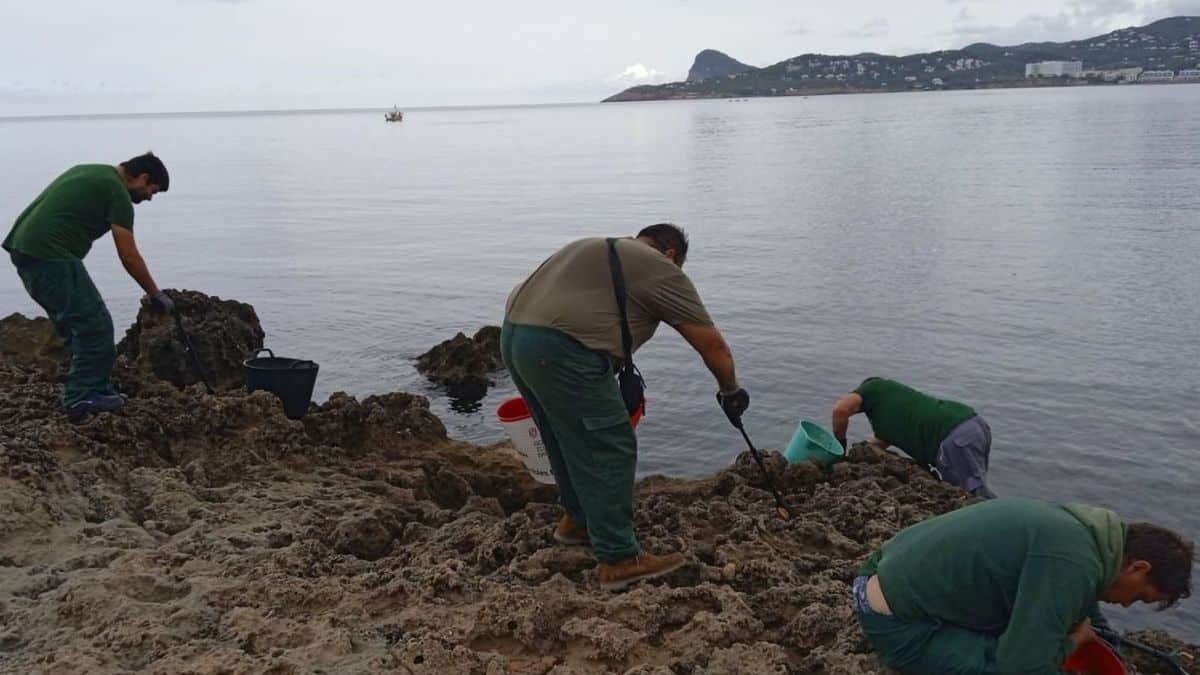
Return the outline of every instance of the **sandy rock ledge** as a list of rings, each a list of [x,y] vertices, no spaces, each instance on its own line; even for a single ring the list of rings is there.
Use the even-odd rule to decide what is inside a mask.
[[[179,388],[133,357],[122,372],[122,385],[138,392],[126,411],[72,426],[59,413],[56,358],[40,339],[29,338],[27,354],[0,353],[0,673],[418,673],[631,674],[804,673],[842,675],[885,672],[866,648],[850,607],[849,586],[860,560],[905,525],[968,503],[965,494],[929,478],[910,463],[858,446],[827,474],[810,465],[785,466],[777,454],[769,461],[798,518],[782,522],[748,455],[703,481],[648,477],[638,485],[637,529],[647,550],[686,552],[690,563],[669,577],[617,594],[600,591],[587,548],[556,546],[550,536],[558,513],[554,490],[531,480],[506,446],[479,447],[452,440],[423,397],[397,393],[360,400],[339,392],[301,421],[288,420],[272,395],[229,388],[209,397],[196,385]]]

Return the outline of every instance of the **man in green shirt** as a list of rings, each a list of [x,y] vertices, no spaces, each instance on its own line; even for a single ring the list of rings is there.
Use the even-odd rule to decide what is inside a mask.
[[[626,406],[613,374],[625,357],[620,317],[609,260],[609,242],[602,237],[574,241],[552,255],[509,295],[501,338],[501,355],[543,438],[565,512],[553,536],[561,544],[591,545],[599,563],[598,575],[602,587],[616,591],[638,580],[666,575],[686,562],[681,554],[653,555],[642,551],[633,530],[633,505],[637,442]],[[709,316],[691,280],[681,271],[689,249],[686,234],[673,224],[658,224],[643,229],[636,237],[613,240],[625,280],[631,352],[650,339],[661,321],[671,325],[699,353],[719,385],[718,400],[731,420],[738,420],[750,401],[737,382],[731,350]]]
[[[971,408],[961,403],[936,398],[890,379],[871,377],[863,381],[856,390],[839,400],[833,408],[832,425],[834,435],[845,447],[849,417],[864,412],[871,424],[877,447],[896,446],[945,481],[958,486],[975,496],[990,498],[995,496],[986,485],[992,438],[990,425]]]
[[[1124,523],[1112,511],[1079,505],[1063,505],[1032,499],[1004,498],[978,503],[916,524],[895,535],[867,560],[854,583],[853,601],[864,633],[884,663],[908,675],[1057,675],[1066,657],[1079,646],[1098,639],[1093,627],[1105,627],[1098,601],[1129,606],[1136,602],[1155,603],[1163,609],[1190,595],[1195,546],[1169,530],[1148,523]]]
[[[150,152],[117,165],[78,165],[61,174],[21,213],[3,243],[30,297],[44,309],[70,352],[70,369],[65,381],[63,404],[69,419],[78,422],[95,413],[119,410],[127,399],[112,388],[111,372],[115,357],[114,334],[111,316],[82,262],[95,240],[111,232],[119,259],[130,276],[142,287],[151,306],[166,313],[173,310],[173,301],[159,289],[140,254],[133,235],[134,204],[151,200],[155,194],[169,190],[169,175],[161,160]]]

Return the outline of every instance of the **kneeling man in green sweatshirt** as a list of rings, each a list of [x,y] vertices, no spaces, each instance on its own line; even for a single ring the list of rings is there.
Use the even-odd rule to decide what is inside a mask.
[[[1171,531],[1147,523],[1124,523],[1111,511],[1086,506],[1062,505],[1033,499],[1003,498],[975,504],[912,526],[900,532],[867,560],[854,583],[854,600],[858,617],[869,642],[885,663],[907,675],[1057,674],[1068,655],[1081,645],[1098,639],[1092,626],[1106,627],[1097,603],[1101,601],[1129,606],[1136,602],[1153,603],[1165,608],[1190,595],[1194,545]]]
[[[857,413],[865,413],[871,425],[878,447],[895,446],[942,479],[965,490],[974,496],[985,498],[995,497],[986,483],[992,439],[990,425],[970,407],[959,402],[937,398],[890,379],[871,377],[863,381],[856,390],[839,400],[832,410],[832,426],[834,435],[845,447],[849,418]]]

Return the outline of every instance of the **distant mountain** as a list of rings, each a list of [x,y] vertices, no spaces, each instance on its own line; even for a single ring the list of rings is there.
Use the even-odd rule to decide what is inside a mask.
[[[1141,27],[1131,27],[1084,40],[1062,43],[1029,43],[1005,47],[980,42],[960,49],[900,56],[865,53],[849,56],[803,54],[764,68],[752,68],[725,76],[694,79],[690,72],[688,81],[633,87],[605,100],[611,101],[768,96],[932,89],[960,89],[1100,83],[1106,80],[1100,71],[1110,71],[1110,76],[1123,69],[1175,70],[1200,68],[1200,16],[1183,16],[1164,19]],[[1079,79],[1048,78],[1026,79],[1025,64],[1040,61],[1082,61],[1086,77]]]
[[[687,77],[687,82],[698,82],[708,79],[735,75],[756,69],[752,66],[742,63],[722,52],[710,49],[705,49],[697,54]]]

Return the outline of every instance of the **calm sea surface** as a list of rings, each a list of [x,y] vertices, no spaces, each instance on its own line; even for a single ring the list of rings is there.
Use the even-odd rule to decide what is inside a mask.
[[[830,405],[867,375],[889,376],[975,406],[994,427],[992,487],[998,492],[1104,505],[1133,520],[1153,520],[1200,539],[1200,86],[1159,86],[475,109],[409,111],[403,124],[386,124],[377,112],[0,120],[0,154],[7,159],[0,191],[3,229],[55,174],[77,162],[115,162],[151,148],[166,160],[173,178],[170,192],[138,207],[135,232],[160,285],[196,289],[254,304],[275,352],[320,362],[319,399],[338,389],[362,396],[399,389],[427,393],[455,436],[482,442],[503,437],[491,411],[513,388],[505,380],[475,413],[458,413],[412,369],[413,357],[456,332],[501,322],[505,295],[549,253],[577,236],[634,234],[643,225],[668,219],[688,227],[694,242],[687,269],[735,351],[741,380],[753,397],[746,428],[761,447],[781,448],[801,417],[827,424]],[[650,413],[640,430],[642,473],[699,476],[727,465],[744,447],[713,402],[714,383],[695,354],[665,326],[637,359],[649,383]],[[139,291],[120,268],[108,238],[97,242],[87,263],[122,332],[133,318]],[[1200,640],[1200,599],[1167,613],[1111,611],[1124,626],[1157,625]],[[38,313],[14,274],[0,269],[0,312]],[[851,439],[870,433],[866,421],[855,418]]]

